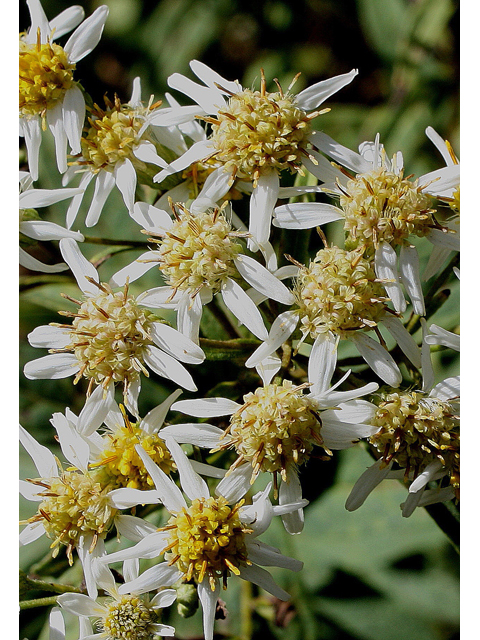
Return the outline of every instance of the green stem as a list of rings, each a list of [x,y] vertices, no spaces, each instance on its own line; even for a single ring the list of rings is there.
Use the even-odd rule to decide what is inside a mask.
[[[450,502],[433,504],[424,507],[429,514],[438,526],[445,534],[449,539],[458,554],[459,552],[460,542],[459,517],[459,513],[451,500]]]
[[[28,582],[30,589],[35,589],[60,594],[69,592],[80,593],[84,593],[83,590],[76,587],[70,585],[66,585],[58,583],[53,583],[46,581],[32,578],[27,576]]]
[[[20,601],[20,610],[31,609],[31,608],[48,606],[52,606],[56,605],[57,601],[57,596],[50,596],[52,597],[47,597],[29,600]]]
[[[200,338],[200,347],[204,350],[207,360],[231,360],[232,358],[243,357],[247,357],[254,349],[258,347],[260,343],[258,340],[252,339],[237,338],[230,340],[215,340],[203,338]]]
[[[91,244],[96,244],[112,246],[125,246],[133,248],[139,247],[144,249],[148,247],[148,243],[145,241],[123,240],[111,239],[104,238],[91,236],[84,236],[84,242]]]
[[[242,640],[251,640],[253,632],[252,615],[252,584],[247,580],[242,580],[240,586],[241,590],[240,597],[240,616],[241,622],[240,633]]]

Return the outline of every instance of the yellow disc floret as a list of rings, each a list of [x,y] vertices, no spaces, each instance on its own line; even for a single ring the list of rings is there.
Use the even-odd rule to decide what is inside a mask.
[[[164,530],[171,532],[166,550],[165,559],[176,566],[184,575],[183,579],[187,581],[193,580],[201,584],[206,576],[211,586],[214,591],[217,578],[223,578],[224,584],[231,573],[239,575],[239,565],[251,564],[247,557],[247,551],[245,543],[245,536],[253,532],[240,521],[238,511],[245,501],[241,501],[231,508],[222,496],[217,498],[195,499],[189,507],[172,516]]]
[[[308,460],[314,446],[323,446],[323,440],[321,436],[321,421],[314,404],[307,396],[303,395],[303,386],[295,387],[291,381],[284,380],[282,385],[272,384],[257,388],[255,392],[244,395],[244,405],[232,417],[225,437],[227,441],[221,448],[234,447],[241,462],[247,461],[252,464],[252,483],[261,471],[275,473],[279,472],[286,482],[288,469],[304,463]]]
[[[370,262],[363,257],[363,250],[349,251],[334,246],[319,251],[308,267],[302,267],[299,272],[294,291],[299,309],[302,332],[305,338],[309,333],[314,340],[323,333],[332,332],[346,338],[351,331],[374,327],[385,313],[385,292],[381,284],[376,281],[376,275]]]
[[[39,36],[35,44],[27,44],[20,38],[19,71],[20,75],[19,92],[19,106],[21,114],[26,117],[39,115],[44,117],[47,110],[55,106],[62,101],[67,90],[74,85],[73,74],[76,65],[69,62],[68,57],[61,45],[49,42],[41,44]]]
[[[435,460],[439,460],[445,468],[455,489],[459,488],[459,444],[460,440],[459,421],[457,413],[458,403],[443,401],[436,398],[428,397],[422,392],[415,391],[401,393],[397,392],[388,394],[378,407],[372,424],[381,428],[379,432],[368,439],[388,465],[392,460],[405,470],[406,477],[412,472],[414,478]]]
[[[122,104],[116,95],[113,103],[105,96],[106,109],[101,109],[96,103],[92,110],[91,115],[88,119],[90,126],[81,139],[82,159],[75,164],[88,166],[92,172],[97,173],[101,170],[113,171],[117,164],[127,158],[139,169],[144,170],[146,165],[135,157],[133,151],[140,142],[149,139],[147,132],[140,134],[140,130],[144,126],[146,116],[150,109],[158,105],[158,104],[147,107],[138,106],[134,107],[128,104]]]
[[[70,329],[70,344],[60,351],[72,351],[81,365],[75,381],[79,380],[82,375],[96,384],[102,384],[105,388],[111,381],[118,382],[122,381],[126,387],[138,378],[141,372],[146,372],[143,362],[145,352],[152,343],[149,332],[154,316],[151,312],[140,307],[128,293],[127,284],[123,291],[113,292],[107,283],[97,283],[100,293],[96,296],[86,296],[83,302],[74,300],[79,306],[77,313],[61,312],[61,315],[73,316],[73,325],[55,325]]]
[[[159,249],[154,253],[158,256],[159,268],[166,277],[167,284],[176,290],[185,290],[195,294],[204,287],[216,293],[227,279],[238,274],[233,259],[243,250],[231,226],[222,214],[218,210],[193,215],[183,207],[176,215],[176,219],[172,226],[159,243]]]
[[[129,423],[125,425],[119,425],[112,431],[107,432],[104,436],[105,445],[99,457],[92,466],[101,467],[106,480],[117,487],[125,487],[144,490],[152,489],[154,484],[134,446],[139,444],[159,467],[164,472],[169,475],[176,467],[163,439],[156,433],[148,433],[140,428],[140,423]]]
[[[106,640],[153,640],[159,638],[154,626],[158,621],[158,617],[156,611],[151,607],[147,603],[141,596],[126,594],[120,596],[105,604],[106,611],[99,620],[98,626]]]
[[[81,535],[93,535],[93,546],[98,538],[104,536],[111,527],[117,510],[109,504],[108,492],[114,487],[103,484],[95,473],[89,472],[84,473],[76,469],[69,469],[62,472],[59,477],[47,479],[31,480],[35,484],[44,487],[46,491],[38,493],[43,499],[39,506],[37,515],[29,519],[29,522],[42,521],[45,529],[46,535],[53,540],[52,546],[54,558],[58,553],[60,544],[66,545],[69,562],[73,564],[72,550],[77,546]]]
[[[431,209],[432,197],[423,193],[417,182],[403,177],[403,170],[396,173],[382,166],[365,174],[360,174],[349,180],[340,197],[340,204],[345,213],[345,229],[349,235],[348,241],[376,248],[382,240],[394,245],[402,245],[410,235],[423,237],[430,228],[436,224],[432,216],[433,210]]]

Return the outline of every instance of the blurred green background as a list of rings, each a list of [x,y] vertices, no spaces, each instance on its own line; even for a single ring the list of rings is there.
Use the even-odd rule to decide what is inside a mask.
[[[168,89],[167,76],[175,71],[192,77],[188,64],[192,58],[198,58],[229,79],[238,79],[248,87],[257,84],[261,66],[270,82],[276,77],[286,87],[297,72],[302,72],[295,89],[358,67],[359,76],[329,102],[330,111],[315,124],[344,145],[354,147],[379,132],[389,154],[401,149],[408,173],[419,175],[444,165],[440,156],[423,132],[430,124],[459,151],[459,4],[450,0],[301,0],[293,1],[173,0],[111,0],[104,2],[80,2],[88,15],[102,3],[111,7],[103,38],[95,50],[77,65],[77,77],[96,102],[101,103],[104,92],[128,101],[134,76],[141,76],[144,100],[152,93],[157,100]],[[285,534],[281,525],[273,526],[262,539],[306,563],[302,574],[272,571],[276,578],[293,596],[286,608],[259,594],[253,619],[254,638],[292,640],[455,640],[458,636],[458,559],[455,551],[427,513],[419,509],[408,519],[402,519],[399,507],[406,490],[394,481],[383,483],[357,513],[346,513],[343,504],[354,482],[372,460],[366,450],[360,446],[336,455],[320,476],[305,469],[302,482],[311,504],[307,509],[305,533],[292,538]],[[55,446],[49,421],[53,411],[81,410],[82,399],[69,380],[28,381],[20,374],[21,423],[44,444]],[[38,280],[24,280],[21,301],[21,364],[45,353],[28,345],[25,335],[38,325],[58,320],[56,310],[68,308],[58,293],[76,290],[69,275],[57,275],[57,283],[38,287]],[[129,220],[119,193],[112,192],[98,225],[87,233],[98,236],[143,239],[136,224]],[[224,596],[229,614],[217,627],[218,637],[240,637],[239,588],[232,579]],[[60,179],[53,164],[53,145],[49,135],[43,137],[39,186],[49,188],[60,187]],[[48,610],[39,608],[21,613],[21,638],[48,638],[44,624]],[[174,389],[159,379],[145,382],[139,407],[142,415]],[[199,393],[209,392],[210,372],[218,379],[233,380],[237,371],[231,363],[208,363],[198,381]],[[450,330],[458,324],[458,284],[453,281],[446,306],[432,319]],[[192,619],[174,618],[178,638],[201,638],[201,618],[198,612]],[[459,360],[446,350],[435,355],[438,379],[457,373]],[[42,540],[21,550],[22,566],[26,570],[48,552],[48,543]],[[99,268],[105,281],[114,271],[137,256],[128,251]],[[67,204],[61,203],[50,211],[40,209],[41,216],[63,224]],[[51,262],[60,260],[56,243],[45,243],[36,256]],[[56,0],[42,0],[49,19],[73,3]],[[29,457],[21,452],[22,477],[34,474]],[[20,3],[20,30],[29,26],[29,17],[25,2]],[[90,245],[84,249],[89,258],[99,258],[102,247]],[[22,502],[21,517],[33,515],[32,503]],[[84,206],[75,227],[83,231]],[[147,279],[138,284],[139,291],[155,284]],[[180,102],[187,103],[182,95],[175,94]]]

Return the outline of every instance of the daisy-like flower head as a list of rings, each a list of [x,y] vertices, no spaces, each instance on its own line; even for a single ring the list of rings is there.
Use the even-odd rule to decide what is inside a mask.
[[[342,449],[352,446],[360,439],[378,431],[378,427],[369,424],[376,408],[370,403],[356,398],[373,392],[379,387],[375,382],[358,389],[346,392],[336,391],[337,386],[347,378],[349,372],[334,386],[330,388],[330,381],[335,369],[337,357],[335,340],[327,338],[315,345],[309,361],[309,382],[296,386],[289,380],[271,383],[268,377],[264,377],[264,385],[245,395],[241,405],[226,398],[196,399],[176,402],[172,408],[197,417],[216,417],[230,415],[229,426],[221,434],[214,450],[233,449],[238,456],[218,486],[218,491],[233,491],[246,492],[260,473],[273,473],[274,489],[277,494],[278,476],[281,480],[279,495],[280,504],[301,501],[302,491],[297,470],[313,455],[326,459],[332,455],[332,449]],[[291,533],[299,533],[303,527],[303,511],[282,515],[286,529]],[[197,440],[201,439],[204,424],[198,424],[197,429]],[[303,393],[310,386],[310,394]],[[210,434],[205,430],[205,438]]]
[[[444,243],[450,241],[448,229],[443,227],[435,220],[432,195],[458,181],[458,167],[446,167],[413,180],[411,176],[404,177],[402,154],[397,152],[390,161],[377,135],[375,142],[365,142],[360,145],[358,154],[340,145],[323,133],[314,133],[312,140],[314,145],[333,160],[332,164],[314,150],[312,154],[317,164],[306,158],[305,163],[308,169],[324,183],[321,189],[338,196],[340,207],[321,203],[302,203],[283,205],[275,210],[274,225],[285,228],[307,228],[342,219],[347,236],[346,244],[350,247],[365,247],[368,256],[375,256],[375,269],[378,277],[383,279],[385,288],[397,311],[404,312],[406,308],[406,301],[400,285],[400,277],[409,295],[415,314],[424,315],[425,311],[419,271],[419,260],[416,248],[409,243],[410,236],[427,237],[433,242],[432,231],[436,231],[440,234],[435,242]],[[399,271],[397,267],[396,248],[400,250]]]
[[[65,237],[69,237],[83,242],[84,236],[79,232],[68,230],[55,223],[41,220],[35,208],[46,206],[75,196],[81,193],[81,189],[58,189],[52,190],[32,188],[33,181],[30,174],[24,171],[20,172],[19,219],[20,243],[29,245],[28,237],[35,241],[42,240],[58,240]],[[54,273],[65,270],[69,267],[64,263],[53,265],[44,264],[31,255],[20,246],[20,265],[32,270],[47,273]]]
[[[247,367],[258,365],[262,360],[276,351],[293,332],[299,323],[303,341],[309,337],[316,343],[327,339],[348,339],[353,342],[364,359],[378,376],[392,386],[398,386],[402,379],[399,368],[385,347],[378,326],[383,325],[395,339],[404,353],[417,368],[421,367],[420,349],[394,312],[387,308],[384,288],[377,278],[370,261],[363,257],[364,247],[350,251],[328,246],[320,250],[308,266],[299,265],[294,291],[298,308],[281,314],[272,325],[268,338],[245,363]],[[372,330],[376,332],[379,343],[365,333]]]
[[[253,287],[256,293],[289,305],[293,303],[295,297],[279,279],[288,276],[291,272],[273,273],[263,266],[256,260],[244,254],[239,238],[249,234],[242,231],[235,231],[225,215],[218,208],[193,214],[182,204],[172,205],[173,219],[166,211],[141,203],[136,204],[134,217],[153,238],[149,239],[156,244],[156,248],[142,255],[133,263],[114,275],[112,282],[117,285],[134,280],[151,268],[157,265],[168,285],[148,290],[138,298],[140,303],[152,307],[169,307],[178,309],[177,327],[183,333],[197,342],[203,303],[207,304],[216,293],[220,293],[226,305],[232,312],[253,334],[262,339],[267,338],[267,331],[260,313],[254,301],[236,280],[241,278]]]
[[[267,92],[265,77],[262,70],[260,90],[245,89],[237,82],[228,81],[199,61],[194,60],[190,64],[193,71],[205,85],[198,84],[177,73],[169,77],[169,85],[195,100],[198,106],[167,109],[155,119],[155,125],[179,124],[199,116],[211,125],[211,135],[207,140],[197,142],[184,154],[157,175],[156,180],[160,182],[167,176],[187,168],[194,162],[212,157],[220,164],[201,196],[215,202],[229,190],[236,178],[254,183],[250,209],[250,231],[255,242],[261,245],[268,241],[272,211],[278,196],[280,171],[287,170],[294,172],[302,172],[302,162],[310,153],[312,131],[310,121],[325,111],[316,110],[326,99],[351,82],[357,74],[357,70],[316,84],[295,95],[291,91],[297,76],[285,93],[277,82],[277,91]]]
[[[80,138],[85,116],[85,102],[82,91],[73,76],[77,62],[84,58],[99,42],[108,13],[108,7],[104,5],[100,7],[77,28],[63,47],[52,41],[57,37],[66,33],[76,26],[83,19],[83,9],[79,7],[72,7],[61,14],[49,24],[39,0],[27,0],[31,18],[31,26],[27,32],[20,34],[20,83],[19,87],[20,113],[20,132],[25,138],[30,168],[34,181],[38,178],[38,156],[41,139],[41,129],[45,130],[48,125],[54,136],[58,169],[62,174],[67,168],[67,140],[73,153],[80,153]]]
[[[20,441],[31,457],[37,469],[39,477],[20,481],[20,491],[25,498],[38,503],[37,513],[22,523],[26,525],[20,535],[20,544],[25,545],[45,535],[52,540],[51,548],[54,557],[58,554],[61,546],[65,546],[69,563],[73,565],[73,550],[77,551],[83,567],[89,593],[95,593],[96,588],[92,577],[91,566],[93,558],[105,553],[104,538],[114,525],[119,532],[134,540],[152,530],[152,526],[138,518],[120,514],[120,509],[128,508],[139,504],[139,496],[126,489],[116,489],[114,484],[106,482],[97,471],[88,469],[89,446],[72,425],[72,414],[67,410],[66,414],[53,414],[52,423],[56,429],[61,449],[71,466],[64,468],[48,448],[40,444],[24,429],[20,426]],[[141,503],[158,503],[158,493],[142,491]]]
[[[347,509],[354,510],[360,506],[372,490],[385,478],[402,478],[409,486],[409,495],[402,507],[403,516],[409,516],[420,503],[428,483],[435,480],[441,481],[437,489],[444,489],[438,494],[441,500],[459,498],[460,474],[460,458],[459,377],[448,378],[436,385],[432,386],[433,372],[426,361],[429,356],[429,348],[424,336],[422,355],[425,370],[422,390],[410,390],[385,394],[379,402],[372,421],[379,429],[368,440],[376,452],[377,462],[364,472],[355,485],[346,503]],[[435,502],[430,495],[425,504]]]
[[[269,573],[256,564],[285,567],[299,572],[303,563],[284,556],[277,550],[257,540],[257,536],[267,529],[275,513],[285,513],[303,506],[306,502],[273,507],[268,497],[268,489],[254,496],[252,505],[246,505],[241,492],[230,493],[217,490],[216,497],[211,496],[207,484],[193,469],[192,465],[176,442],[169,438],[167,442],[178,468],[182,487],[188,499],[188,503],[178,486],[160,470],[139,446],[138,451],[154,481],[163,503],[171,515],[166,526],[145,538],[135,546],[103,557],[102,563],[141,557],[154,558],[164,552],[165,561],[145,571],[139,578],[119,587],[119,593],[126,593],[134,590],[138,593],[155,589],[160,585],[168,586],[180,580],[193,582],[197,587],[204,614],[204,633],[206,640],[212,640],[215,611],[221,582],[226,589],[228,579],[232,574],[257,584],[282,600],[289,599],[288,594],[275,584]]]
[[[89,227],[96,225],[106,200],[115,185],[120,190],[129,213],[133,211],[138,172],[152,178],[155,172],[148,165],[166,166],[166,162],[157,154],[156,141],[147,126],[148,119],[162,102],[153,102],[153,95],[146,106],[141,101],[140,77],[134,80],[131,100],[123,105],[117,96],[111,101],[105,96],[105,109],[95,103],[88,118],[88,125],[80,141],[81,153],[72,163],[64,178],[64,185],[77,173],[83,173],[80,185],[84,190],[91,181],[95,179],[95,188],[91,204],[87,214],[85,224]],[[82,201],[81,196],[73,200],[67,212],[67,226],[70,227],[75,219]]]
[[[100,282],[96,269],[81,253],[75,241],[71,239],[61,239],[60,248],[65,260],[72,270],[83,295],[82,300],[71,299],[78,307],[77,312],[60,312],[65,316],[74,318],[71,325],[54,323],[48,326],[36,328],[29,336],[30,345],[51,348],[51,354],[29,363],[23,369],[29,379],[50,378],[60,378],[75,375],[74,384],[83,377],[89,380],[87,410],[93,429],[100,425],[112,404],[115,384],[120,383],[123,387],[124,403],[135,416],[138,412],[137,407],[141,374],[149,375],[146,367],[190,390],[195,390],[196,386],[188,372],[178,360],[196,365],[204,360],[204,353],[197,345],[174,329],[160,322],[153,313],[139,306],[136,300],[128,293],[128,284],[120,291],[115,292],[108,284]]]
[[[173,627],[161,623],[161,610],[171,605],[176,600],[176,591],[172,589],[162,588],[157,594],[150,598],[147,594],[137,593],[135,589],[119,594],[119,588],[111,572],[105,565],[95,562],[93,570],[96,582],[109,596],[106,600],[99,601],[95,598],[81,594],[65,593],[58,597],[57,602],[63,610],[83,618],[83,633],[79,636],[84,640],[154,640],[160,636],[172,636],[176,633]],[[136,580],[139,576],[138,560],[126,560],[123,565],[123,574],[125,581],[130,582]],[[93,620],[93,627],[85,618]]]

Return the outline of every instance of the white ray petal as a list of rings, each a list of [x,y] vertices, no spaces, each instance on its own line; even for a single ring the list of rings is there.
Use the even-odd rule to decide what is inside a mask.
[[[130,214],[133,219],[142,227],[148,230],[163,231],[167,231],[172,227],[173,223],[172,219],[168,212],[157,206],[142,202],[136,202],[133,210]]]
[[[170,164],[167,169],[164,169],[154,176],[154,182],[162,182],[165,178],[178,172],[188,167],[195,162],[196,162],[205,158],[211,154],[213,150],[208,141],[205,140],[194,143],[185,153]]]
[[[177,308],[177,327],[180,332],[194,342],[198,344],[199,338],[200,324],[203,311],[203,304],[202,297],[200,293],[192,298],[188,292],[184,292],[180,297]]]
[[[411,335],[407,330],[399,318],[387,315],[382,319],[382,323],[394,338],[400,348],[403,352],[417,369],[421,369],[421,350]]]
[[[177,384],[186,389],[192,391],[196,391],[197,389],[192,377],[185,367],[174,358],[157,347],[153,346],[149,346],[146,351],[144,357],[145,364],[153,370],[157,374],[173,381]]]
[[[130,214],[133,212],[134,207],[135,191],[137,184],[137,175],[132,162],[127,158],[121,162],[116,164],[114,171],[115,182],[123,197],[126,206]]]
[[[49,22],[50,30],[55,31],[52,40],[57,39],[63,35],[71,31],[80,24],[83,19],[85,14],[84,10],[81,6],[75,5],[64,10]]]
[[[147,521],[137,517],[129,515],[118,515],[115,519],[115,525],[118,533],[131,541],[138,542],[147,536],[157,531],[157,527]]]
[[[135,449],[144,463],[147,470],[151,477],[160,496],[160,500],[171,513],[177,513],[187,506],[181,491],[177,486],[153,461],[141,446],[137,445]]]
[[[348,73],[342,74],[317,83],[301,91],[296,97],[296,102],[299,107],[306,110],[310,110],[315,109],[319,106],[326,100],[345,86],[349,84],[358,74],[358,69],[353,69]]]
[[[70,344],[70,331],[61,328],[48,325],[36,327],[27,337],[31,346],[41,348],[63,348]]]
[[[148,124],[157,127],[166,127],[183,124],[191,121],[198,115],[205,115],[206,113],[202,108],[196,105],[189,105],[170,108],[169,107],[156,110],[147,120]]]
[[[90,448],[88,443],[78,432],[74,424],[70,423],[66,416],[59,412],[55,412],[50,421],[57,432],[62,452],[67,460],[74,466],[83,471],[87,470],[90,454]]]
[[[219,200],[227,194],[233,182],[232,173],[227,172],[223,167],[219,167],[212,172],[207,178],[200,192],[190,206],[191,213],[200,213],[211,207],[214,207]]]
[[[81,411],[78,418],[77,427],[78,432],[84,436],[88,436],[95,432],[103,423],[110,410],[114,409],[114,383],[111,381],[106,390],[100,384],[87,399],[84,406]]]
[[[228,308],[247,329],[257,337],[262,340],[268,339],[268,333],[259,310],[242,288],[232,279],[228,278],[222,288],[221,293],[223,300]]]
[[[292,292],[273,274],[253,258],[240,253],[234,260],[235,265],[240,274],[249,284],[262,293],[270,298],[283,304],[290,305],[294,304],[295,298]]]
[[[65,610],[77,616],[97,616],[102,614],[105,610],[103,606],[98,604],[94,599],[86,595],[77,593],[64,593],[57,597],[57,603]]]
[[[30,221],[22,221],[19,226],[19,231],[25,235],[36,240],[48,241],[49,240],[58,240],[67,237],[75,239],[77,241],[83,241],[84,237],[81,233],[68,230],[55,223],[41,220],[34,220]],[[73,189],[70,191],[79,191]]]
[[[174,392],[169,397],[159,405],[147,413],[140,423],[140,428],[150,434],[156,433],[162,426],[165,420],[167,414],[175,400],[182,394],[182,390],[178,389]]]
[[[171,437],[167,437],[165,442],[175,461],[180,478],[181,485],[184,492],[192,501],[196,499],[208,499],[211,495],[207,484],[193,469],[186,455],[178,443]]]
[[[250,202],[250,214],[249,231],[257,243],[262,244],[268,241],[270,234],[270,230],[273,213],[275,205],[278,199],[279,185],[279,177],[277,171],[272,171],[260,176],[257,182],[257,186],[253,190]]]
[[[402,375],[397,365],[392,357],[382,345],[369,336],[357,331],[355,335],[350,338],[355,344],[359,352],[372,369],[380,378],[393,387],[398,387],[402,380]]]
[[[349,511],[353,511],[359,508],[364,502],[368,496],[379,483],[385,478],[386,478],[392,466],[393,462],[385,466],[382,460],[378,460],[365,471],[356,482],[346,501],[345,508]]]
[[[147,251],[139,256],[135,261],[115,273],[110,280],[109,284],[114,287],[120,287],[125,285],[127,281],[132,282],[139,278],[155,266],[155,262],[151,261],[152,253],[151,251]],[[148,291],[137,298],[137,302],[138,302],[149,293]],[[145,305],[149,307],[154,305]],[[167,288],[171,291],[170,287]]]
[[[212,591],[208,580],[204,579],[197,587],[199,599],[201,603],[203,611],[203,624],[204,640],[213,640],[213,634],[216,606],[217,600],[220,594],[220,587],[218,579],[215,579],[216,584],[214,592]]]
[[[86,294],[94,296],[98,295],[99,291],[98,287],[90,282],[87,277],[94,280],[95,282],[99,282],[99,277],[97,271],[91,262],[87,260],[80,250],[75,240],[68,238],[62,238],[59,243],[60,250],[65,261],[69,266],[81,290]]]
[[[303,567],[303,562],[284,555],[277,549],[256,540],[248,544],[248,556],[250,560],[256,564],[260,564],[266,566],[275,566],[285,568],[295,572],[301,571]]]
[[[19,536],[19,542],[20,546],[24,546],[33,542],[41,537],[45,532],[43,522],[34,522],[36,523],[29,524],[22,530]]]
[[[302,488],[296,471],[289,469],[286,482],[281,482],[279,492],[279,505],[289,504],[298,502],[302,500]],[[292,535],[300,533],[303,529],[304,525],[304,513],[302,508],[282,515],[282,521],[287,532]],[[288,558],[289,561],[298,563],[295,568],[288,566],[286,567],[298,572],[302,568],[303,564]],[[260,561],[261,565],[262,564],[268,565],[271,563]],[[252,558],[254,562],[259,562],[259,559]],[[285,565],[275,565],[278,566],[287,566]]]
[[[63,100],[62,102],[58,102],[51,108],[47,110],[46,119],[50,130],[54,138],[57,167],[60,173],[65,173],[68,167],[67,162],[67,137],[64,126],[63,113]]]
[[[79,26],[66,43],[64,49],[68,55],[71,62],[77,62],[90,53],[96,46],[100,40],[105,22],[109,12],[107,5],[102,5],[88,18]]]
[[[276,374],[281,368],[281,360],[278,356],[270,355],[265,358],[259,363],[255,367],[258,373],[262,380],[264,385],[268,385]]]
[[[21,443],[31,458],[39,474],[39,477],[46,478],[58,477],[58,468],[57,463],[53,454],[48,448],[40,444],[21,426],[19,426],[19,438]]]
[[[132,488],[122,487],[111,491],[108,495],[110,504],[116,508],[122,510],[131,508],[138,505],[153,504],[159,504],[160,501],[159,494],[156,490],[141,490]]]
[[[286,311],[278,316],[273,323],[267,338],[254,352],[247,360],[245,364],[246,367],[254,367],[274,352],[288,339],[295,329],[298,323],[298,313],[295,311]]]
[[[38,172],[39,152],[41,141],[41,132],[40,117],[33,117],[29,119],[22,119],[22,128],[27,150],[27,156],[29,169],[31,176],[35,182],[38,178]]]
[[[216,114],[219,108],[225,107],[226,103],[220,91],[216,88],[205,87],[178,73],[174,73],[168,78],[167,82],[170,87],[179,91],[190,97],[193,100],[207,113],[212,114]]]
[[[322,394],[328,390],[336,366],[337,358],[337,340],[330,332],[326,334],[322,334],[316,338],[309,357],[308,366],[308,379],[312,386],[310,390],[312,394]]]
[[[197,77],[201,80],[208,86],[217,90],[225,89],[229,92],[235,94],[244,90],[238,81],[230,81],[226,79],[202,62],[197,60],[192,60],[190,63],[190,67]]]
[[[239,466],[221,480],[215,490],[215,494],[222,496],[231,504],[234,504],[243,498],[251,487],[250,481],[252,476],[252,466],[249,461]]]
[[[439,383],[434,387],[432,389],[429,394],[429,397],[438,398],[438,399],[447,401],[456,398],[460,395],[460,376],[455,376],[446,379]]]
[[[329,136],[322,132],[315,132],[308,139],[314,146],[337,162],[357,173],[367,173],[372,169],[371,164],[364,159],[361,155],[341,145]]]
[[[172,410],[179,411],[191,416],[203,418],[216,417],[230,415],[239,410],[243,406],[227,398],[216,397],[214,398],[196,399],[184,400],[176,402],[172,405]]]
[[[29,254],[23,249],[19,246],[19,264],[24,267],[28,269],[33,271],[37,271],[45,273],[56,273],[67,270],[69,266],[64,263],[59,263],[52,265],[48,265],[44,264]]]
[[[51,354],[29,362],[24,366],[24,374],[29,379],[59,379],[71,376],[78,372],[80,366],[78,360],[73,354],[65,353]]]
[[[53,607],[50,614],[49,619],[49,625],[50,629],[49,634],[49,640],[65,640],[65,624],[62,613],[58,607]]]
[[[71,202],[67,210],[66,217],[66,222],[67,228],[71,228],[75,220],[83,200],[84,193],[87,187],[91,181],[94,177],[94,173],[88,171],[83,174],[79,184],[79,189],[82,189],[83,192],[74,197]],[[64,177],[69,175],[69,170],[64,174]]]
[[[27,3],[30,15],[31,22],[31,26],[26,36],[26,42],[31,45],[37,41],[37,32],[40,28],[41,42],[45,43],[47,38],[50,34],[50,25],[42,6],[39,0],[27,0]]]
[[[291,229],[307,229],[345,218],[343,212],[338,208],[332,205],[323,203],[292,203],[275,208],[274,212],[273,225],[277,227]]]
[[[172,605],[176,599],[177,595],[177,591],[173,589],[164,589],[156,594],[150,601],[150,605],[154,608],[160,608],[162,609]]]
[[[242,565],[240,568],[240,576],[241,578],[257,585],[280,600],[285,601],[289,600],[290,596],[287,592],[277,585],[270,574],[265,570],[255,565],[247,566]]]
[[[154,343],[161,349],[182,362],[193,364],[201,364],[205,359],[205,355],[202,349],[190,339],[172,327],[162,323],[155,322],[150,325],[150,336]]]
[[[160,434],[163,438],[170,437],[180,444],[190,444],[209,449],[216,447],[224,433],[222,429],[213,425],[206,423],[196,424],[198,423],[183,423],[181,424],[176,424],[165,427],[161,430]]]
[[[62,105],[63,121],[65,132],[72,150],[72,154],[76,154],[81,153],[81,146],[80,142],[85,119],[86,109],[85,100],[82,92],[77,85],[74,85],[66,91]]]
[[[421,315],[425,315],[425,307],[421,283],[420,274],[419,256],[416,247],[402,245],[400,249],[399,264],[401,279],[411,301],[413,308],[415,314]]]
[[[381,281],[397,312],[402,313],[406,310],[406,301],[403,292],[399,283],[399,276],[397,268],[397,255],[394,249],[386,241],[381,241],[375,253],[375,271],[377,276]]]

